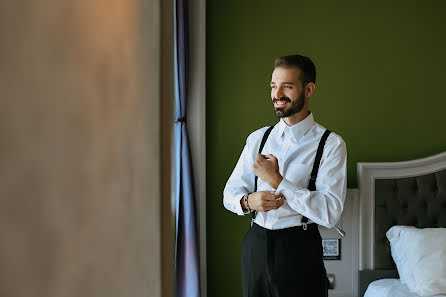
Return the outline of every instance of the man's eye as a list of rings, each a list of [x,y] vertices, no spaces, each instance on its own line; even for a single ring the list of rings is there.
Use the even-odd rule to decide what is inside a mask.
[[[291,89],[292,87],[288,85],[285,85],[284,88],[286,88]]]

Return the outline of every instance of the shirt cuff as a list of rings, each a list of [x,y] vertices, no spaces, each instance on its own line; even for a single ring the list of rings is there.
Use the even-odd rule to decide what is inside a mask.
[[[237,214],[241,216],[243,216],[245,215],[241,206],[241,200],[244,196],[246,194],[239,194],[241,195],[236,195],[234,198],[234,209]]]
[[[275,193],[276,195],[281,194],[287,199],[287,200],[292,201],[296,192],[296,191],[304,189],[297,187],[290,181],[285,178],[283,178],[277,189]]]

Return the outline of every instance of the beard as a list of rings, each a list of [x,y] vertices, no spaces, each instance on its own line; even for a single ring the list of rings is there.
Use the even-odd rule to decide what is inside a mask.
[[[282,118],[288,117],[300,112],[303,108],[305,103],[305,99],[304,92],[301,92],[301,93],[297,99],[293,101],[289,98],[286,97],[278,98],[273,99],[273,106],[277,117]],[[291,106],[287,107],[289,108],[283,107],[276,107],[275,108],[274,103],[279,100],[283,100],[288,102],[290,103],[291,101]]]

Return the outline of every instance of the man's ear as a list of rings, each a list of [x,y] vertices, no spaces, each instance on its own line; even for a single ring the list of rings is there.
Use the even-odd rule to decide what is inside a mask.
[[[305,96],[306,98],[310,97],[313,93],[315,89],[315,84],[312,82],[310,82],[305,85]]]

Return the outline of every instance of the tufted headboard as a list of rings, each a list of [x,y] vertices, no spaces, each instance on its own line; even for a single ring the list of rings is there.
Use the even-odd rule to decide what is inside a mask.
[[[379,179],[375,180],[375,234],[374,238],[375,254],[375,269],[394,269],[395,265],[390,254],[390,245],[385,234],[393,225],[400,225],[415,226],[420,228],[437,227],[446,227],[446,170],[414,177],[394,179]]]
[[[370,281],[382,278],[398,277],[395,266],[390,253],[390,245],[385,235],[388,229],[395,225],[408,225],[421,228],[432,227],[446,227],[446,152],[426,158],[404,162],[378,163],[358,163],[358,181],[360,205],[360,237],[359,282],[360,297]]]

